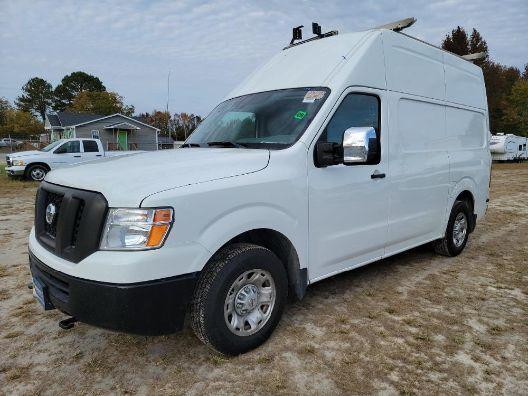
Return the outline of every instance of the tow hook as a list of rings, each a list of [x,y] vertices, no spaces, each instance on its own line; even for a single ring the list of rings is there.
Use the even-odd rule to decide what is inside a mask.
[[[62,320],[59,323],[59,327],[62,329],[67,330],[73,328],[75,323],[75,322],[79,321],[74,317],[69,317],[69,318]]]

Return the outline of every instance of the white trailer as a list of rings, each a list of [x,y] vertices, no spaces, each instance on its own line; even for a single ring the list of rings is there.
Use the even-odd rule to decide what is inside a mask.
[[[525,161],[528,157],[528,153],[527,148],[528,138],[509,134],[498,133],[498,134],[492,136],[490,142],[490,149],[493,161]]]

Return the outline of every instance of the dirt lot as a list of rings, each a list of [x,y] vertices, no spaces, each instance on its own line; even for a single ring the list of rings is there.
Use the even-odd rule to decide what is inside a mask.
[[[440,394],[480,393],[528,394],[528,165],[511,164],[494,167],[491,200],[487,218],[479,224],[464,253],[453,259],[436,256],[426,246],[310,286],[305,301],[289,304],[282,321],[270,341],[256,351],[234,358],[219,356],[199,343],[188,326],[182,333],[165,337],[141,337],[114,333],[80,324],[70,331],[59,330],[57,322],[65,316],[55,311],[43,313],[26,286],[30,279],[27,264],[27,236],[31,227],[35,184],[20,182],[11,182],[0,176],[0,394],[134,393],[147,394],[158,392],[181,394],[290,393],[329,394],[401,393]]]

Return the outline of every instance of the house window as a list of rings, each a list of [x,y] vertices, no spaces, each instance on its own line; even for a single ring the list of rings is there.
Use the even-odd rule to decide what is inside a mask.
[[[99,130],[92,130],[91,133],[93,139],[100,139],[100,137]]]

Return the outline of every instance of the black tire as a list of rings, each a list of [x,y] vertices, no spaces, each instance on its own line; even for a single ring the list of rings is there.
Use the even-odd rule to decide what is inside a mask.
[[[466,201],[455,201],[450,216],[447,226],[444,238],[434,241],[433,245],[436,252],[437,253],[445,256],[452,257],[459,255],[464,249],[466,245],[470,231],[470,224],[472,212],[470,207]],[[467,227],[463,241],[457,246],[454,239],[455,225],[455,221],[461,213],[465,216]]]
[[[42,165],[36,164],[29,166],[29,167],[26,172],[26,178],[35,181],[42,181],[49,170],[44,166]]]
[[[191,325],[198,338],[207,345],[226,355],[238,355],[260,346],[267,340],[280,320],[287,297],[288,289],[287,273],[282,263],[272,251],[258,245],[243,243],[237,243],[226,247],[219,251],[204,268],[197,283],[191,307]],[[243,336],[236,334],[228,327],[224,314],[224,309],[227,295],[235,281],[248,271],[258,269],[267,271],[273,279],[275,287],[275,299],[271,313],[261,328],[253,334]]]

